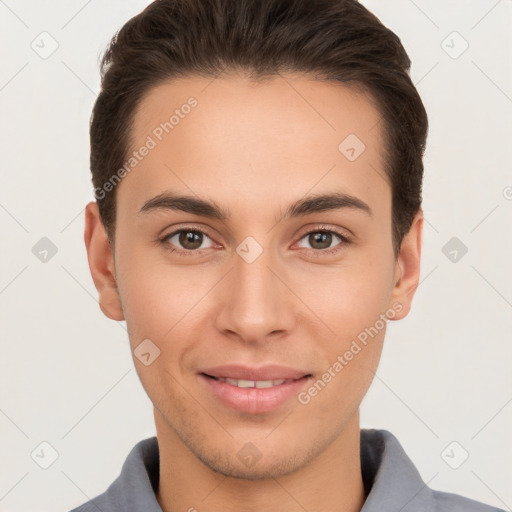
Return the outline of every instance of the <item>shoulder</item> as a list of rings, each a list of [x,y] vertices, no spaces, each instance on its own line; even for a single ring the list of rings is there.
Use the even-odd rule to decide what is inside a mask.
[[[97,511],[106,512],[117,512],[118,508],[112,508],[112,502],[106,498],[105,493],[104,493],[91,500],[84,503],[78,507],[73,509],[68,512],[99,512]]]
[[[468,498],[457,494],[446,492],[432,490],[433,497],[436,505],[435,512],[504,512],[504,509],[500,509]]]
[[[155,493],[158,486],[159,474],[159,455],[158,442],[156,436],[137,442],[128,455],[117,478],[110,485],[105,492],[75,508],[69,512],[137,512],[141,510],[148,512],[162,512],[157,501]]]
[[[363,480],[367,494],[367,499],[361,512],[373,512],[393,510],[407,512],[504,512],[504,509],[493,507],[458,494],[431,489],[423,480],[419,472],[396,437],[389,431],[381,429],[361,429],[361,465]]]

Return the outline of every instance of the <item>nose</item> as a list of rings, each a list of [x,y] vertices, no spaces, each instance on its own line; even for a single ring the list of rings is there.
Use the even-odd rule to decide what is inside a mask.
[[[250,262],[237,254],[234,256],[233,267],[222,283],[222,289],[217,297],[219,310],[216,319],[216,326],[219,331],[248,343],[260,343],[268,340],[270,336],[284,335],[293,329],[299,302],[291,291],[287,282],[291,279],[286,273],[283,266],[278,264],[277,258],[271,258],[271,251],[264,251],[254,261]]]

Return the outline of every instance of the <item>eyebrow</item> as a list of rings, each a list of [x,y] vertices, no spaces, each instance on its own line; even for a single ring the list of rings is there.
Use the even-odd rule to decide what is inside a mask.
[[[170,192],[166,192],[147,200],[138,212],[142,214],[157,210],[170,210],[181,211],[226,222],[230,217],[229,210],[220,207],[213,201],[186,195],[177,195]],[[337,192],[333,193],[312,195],[298,200],[289,205],[283,214],[283,218],[292,218],[304,216],[315,213],[324,212],[347,208],[361,211],[371,216],[372,211],[368,204],[355,196],[349,194]]]

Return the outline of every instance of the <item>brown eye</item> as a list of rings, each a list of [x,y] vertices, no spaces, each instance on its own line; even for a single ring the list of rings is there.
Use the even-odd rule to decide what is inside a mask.
[[[179,242],[183,248],[190,250],[198,249],[201,246],[203,238],[203,233],[199,232],[191,231],[181,231],[178,238]]]
[[[333,229],[326,229],[318,227],[309,231],[302,236],[298,246],[313,250],[318,255],[335,253],[350,243],[349,238]],[[303,241],[307,242],[307,246],[301,245]]]
[[[213,247],[213,243],[208,234],[198,229],[188,229],[186,228],[175,231],[161,239],[161,243],[172,252],[176,251],[178,253],[186,255],[192,253],[198,253],[203,249],[207,249]],[[210,243],[210,245],[204,246],[205,242]]]
[[[308,235],[308,240],[312,248],[317,249],[325,249],[329,248],[332,242],[332,234],[327,232],[315,232],[317,233],[312,233]]]

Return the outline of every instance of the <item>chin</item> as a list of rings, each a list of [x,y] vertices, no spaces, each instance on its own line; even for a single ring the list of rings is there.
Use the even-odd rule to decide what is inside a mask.
[[[248,480],[252,481],[259,480],[265,480],[277,478],[290,474],[298,470],[303,464],[295,458],[264,463],[262,459],[249,468],[237,460],[220,462],[219,459],[211,460],[202,458],[201,461],[213,471],[227,477],[243,480]]]
[[[200,453],[195,453],[196,457],[207,467],[213,471],[227,477],[245,480],[264,480],[277,478],[285,476],[295,472],[299,470],[318,455],[318,451],[312,447],[309,451],[292,450],[291,453],[278,453],[274,452],[270,458],[256,452],[254,445],[243,453],[243,449],[237,452],[223,453],[216,451],[211,451],[207,452],[203,449]],[[251,453],[256,456],[251,460],[244,461],[243,455]]]

